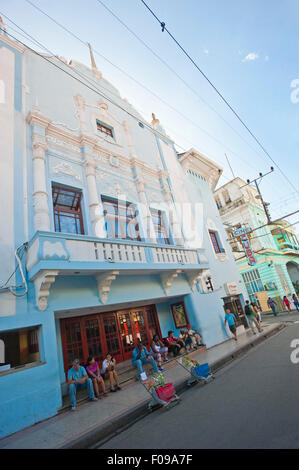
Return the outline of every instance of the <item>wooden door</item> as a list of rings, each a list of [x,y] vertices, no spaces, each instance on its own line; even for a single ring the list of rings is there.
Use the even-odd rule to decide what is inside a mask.
[[[114,313],[106,313],[101,315],[103,321],[105,341],[106,341],[106,347],[105,356],[107,352],[111,353],[118,363],[119,362],[123,361],[123,354],[121,346],[119,330],[117,320],[117,315]]]
[[[83,338],[82,339],[81,325],[80,318],[76,319],[67,319],[61,321],[61,329],[63,348],[63,352],[65,371],[67,375],[68,369],[72,367],[72,363],[74,359],[78,358],[83,365],[84,361]]]
[[[136,338],[134,333],[133,335],[133,327],[131,319],[130,311],[122,311],[117,313],[118,323],[119,327],[120,339],[123,357],[123,360],[131,359],[132,355],[132,351],[134,348]]]
[[[105,347],[105,338],[101,331],[101,320],[100,316],[95,316],[91,317],[89,316],[84,318],[83,324],[84,324],[83,340],[85,340],[88,353],[88,357],[90,355],[94,356],[96,361],[102,361],[103,359],[106,348]]]

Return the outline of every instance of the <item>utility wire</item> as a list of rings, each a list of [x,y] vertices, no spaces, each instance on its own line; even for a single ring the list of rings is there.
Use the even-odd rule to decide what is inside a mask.
[[[263,151],[279,170],[284,177],[288,182],[292,188],[294,188],[297,193],[298,190],[289,179],[281,169],[265,148],[264,146],[251,130],[240,116],[234,109],[222,94],[210,80],[207,76],[197,64],[183,47],[176,39],[173,35],[167,28],[164,22],[163,23],[151,9],[144,0],[140,0],[143,4],[158,22],[162,28],[162,32],[166,31],[168,34],[191,62],[195,67],[207,81],[221,99],[228,107],[235,116]]]
[[[160,56],[147,44],[122,20],[109,8],[100,0],[96,1],[103,6],[117,21],[121,24],[145,47],[167,68],[201,101],[215,113],[219,118],[225,122],[230,129],[238,135],[240,139],[244,141],[248,146],[252,150],[262,159],[261,155],[230,123],[211,105],[192,87],[188,84],[181,75],[180,75]],[[246,164],[252,168],[256,169],[246,161]],[[24,0],[32,4],[31,0]],[[237,156],[236,152],[232,152]]]
[[[7,16],[1,12],[1,15],[7,19],[18,28],[26,34],[27,38],[32,38],[28,40],[46,51],[58,60],[65,66],[69,68],[74,72],[93,86],[93,87],[97,88],[92,90],[94,91],[102,96],[112,103],[117,106],[139,122],[142,122],[154,135],[155,133],[151,126],[140,118],[130,113],[119,105],[106,96],[102,94],[101,90],[96,86],[99,84],[82,73],[73,68],[64,62],[64,61],[45,46],[38,41],[32,36],[19,26]],[[53,65],[57,67],[69,75],[73,78],[78,80],[77,78],[70,74],[60,67],[59,67],[42,54],[39,53],[20,41],[18,41],[30,50],[42,58],[45,59]],[[119,98],[119,96],[114,93],[101,85],[101,88],[105,89],[109,93]],[[173,143],[184,152],[188,151],[183,147],[175,142]],[[19,40],[12,35],[8,33],[7,34],[17,40]],[[223,177],[229,181],[229,178],[222,174]],[[176,132],[169,128],[170,132],[178,133]],[[83,85],[87,85],[79,80]],[[182,136],[185,140],[189,140],[188,139]],[[192,142],[191,145],[196,146]]]
[[[170,109],[175,112],[188,122],[200,130],[209,137],[209,138],[225,148],[239,159],[243,161],[239,155],[234,150],[230,149],[227,145],[184,114],[154,92],[107,58],[93,47],[93,52],[111,65],[141,87]],[[229,123],[194,90],[178,74],[161,58],[140,38],[116,15],[101,1],[96,0],[110,13],[132,34],[160,60],[173,73],[194,93],[224,121],[252,150],[256,151]],[[88,47],[88,42],[86,42],[51,16],[36,5],[30,0],[24,0],[29,4],[77,40],[86,47]],[[244,160],[245,163],[253,169],[257,169],[248,162]],[[198,147],[193,144],[192,143],[193,147]],[[173,131],[169,128],[172,132],[177,133]]]

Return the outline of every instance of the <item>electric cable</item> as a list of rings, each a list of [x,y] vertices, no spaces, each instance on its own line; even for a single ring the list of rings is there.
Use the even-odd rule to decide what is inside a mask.
[[[284,173],[279,166],[271,156],[260,141],[250,129],[245,122],[229,103],[223,95],[211,81],[203,71],[178,41],[168,29],[165,24],[166,23],[161,21],[157,16],[151,9],[144,0],[140,0],[143,4],[154,17],[162,28],[162,32],[166,31],[173,40],[190,61],[210,85],[239,121],[267,156],[278,169],[292,188],[298,193],[298,190]]]
[[[235,151],[230,148],[223,142],[209,132],[184,114],[158,95],[153,91],[133,77],[102,54],[93,47],[93,52],[137,84],[144,89],[162,103],[173,111],[174,111],[184,119],[200,130],[209,137],[209,138],[225,148],[239,159],[243,161],[250,167],[255,170],[256,168],[247,161],[243,160]],[[146,45],[142,39],[140,38],[129,28],[105,5],[99,0],[97,0],[109,12],[136,37],[140,40],[143,45],[149,48],[150,51],[164,63],[176,76],[182,80],[185,85],[189,88],[229,126],[246,144],[260,156],[252,146],[210,105],[194,90],[190,86],[162,59],[150,48]],[[30,0],[24,0],[29,4],[77,40],[88,48],[88,43],[83,40],[78,36],[36,5]],[[177,131],[172,131],[170,128],[168,129],[175,133]]]

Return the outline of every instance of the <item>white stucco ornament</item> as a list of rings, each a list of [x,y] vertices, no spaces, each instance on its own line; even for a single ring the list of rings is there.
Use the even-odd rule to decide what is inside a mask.
[[[59,164],[53,167],[52,166],[51,172],[54,174],[64,174],[68,176],[74,177],[77,180],[81,180],[81,177],[73,170],[72,165],[66,162],[63,162]]]
[[[175,278],[183,271],[178,269],[177,270],[164,273],[161,274],[160,277],[163,288],[167,296],[169,295],[170,289],[172,285],[174,278]]]
[[[59,271],[49,270],[51,271],[42,272],[38,274],[34,281],[36,300],[36,305],[39,310],[42,311],[46,310],[47,306],[48,298],[50,294],[50,290],[51,286],[55,281],[56,276],[59,274]]]
[[[43,257],[44,259],[49,258],[57,258],[68,259],[68,255],[64,248],[62,243],[60,242],[56,242],[44,241],[43,246]]]
[[[108,298],[110,291],[112,281],[115,280],[116,277],[119,273],[119,271],[110,271],[102,274],[97,275],[96,278],[98,286],[99,296],[102,303],[106,305]]]

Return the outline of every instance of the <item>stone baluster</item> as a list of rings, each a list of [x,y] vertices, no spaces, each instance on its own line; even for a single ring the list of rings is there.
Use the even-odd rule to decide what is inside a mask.
[[[48,197],[46,181],[46,171],[45,164],[46,158],[45,153],[47,149],[46,143],[37,141],[33,143],[33,170],[34,190],[33,194],[34,216],[34,226],[35,230],[46,231],[50,230],[49,208],[48,201]]]

